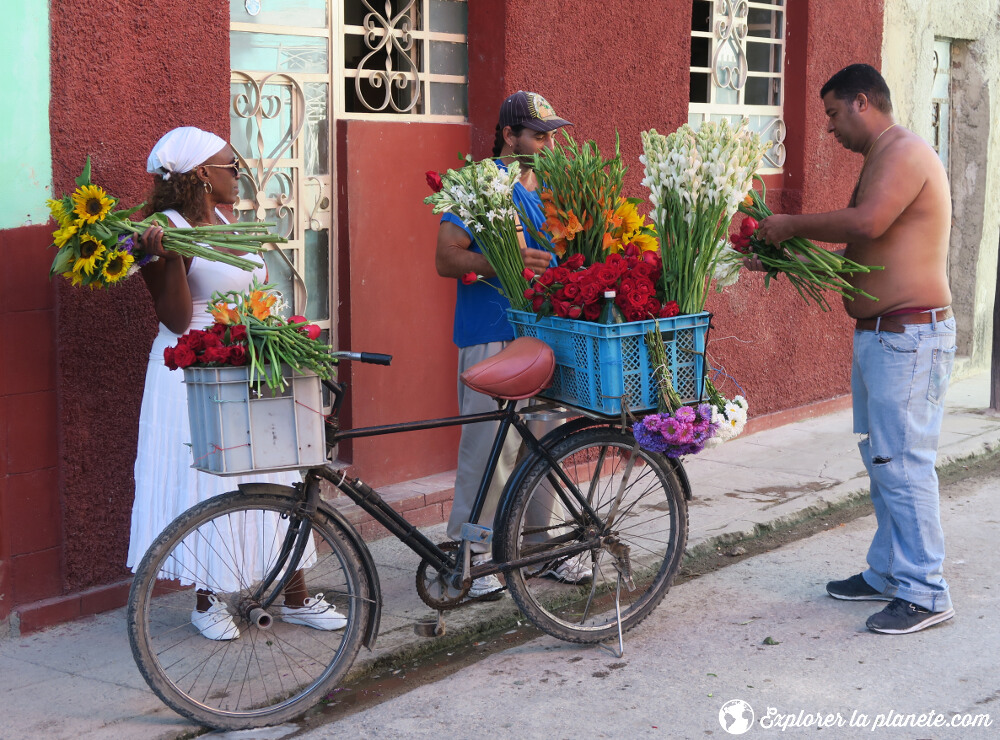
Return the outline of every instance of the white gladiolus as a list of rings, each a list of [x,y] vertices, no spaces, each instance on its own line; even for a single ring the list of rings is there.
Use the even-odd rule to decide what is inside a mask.
[[[644,168],[643,185],[649,188],[654,220],[660,239],[665,281],[675,293],[683,314],[702,310],[709,280],[715,275],[717,265],[725,249],[725,232],[742,199],[751,188],[752,177],[760,165],[768,143],[761,142],[760,135],[749,130],[745,121],[735,129],[726,118],[719,123],[706,122],[696,131],[686,124],[667,137],[654,131],[642,132],[643,154],[639,159]]]

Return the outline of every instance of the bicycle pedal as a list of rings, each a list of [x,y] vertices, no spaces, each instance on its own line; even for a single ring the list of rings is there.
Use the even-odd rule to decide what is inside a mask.
[[[493,531],[490,527],[468,523],[464,523],[461,529],[461,539],[471,543],[488,544],[492,543]]]

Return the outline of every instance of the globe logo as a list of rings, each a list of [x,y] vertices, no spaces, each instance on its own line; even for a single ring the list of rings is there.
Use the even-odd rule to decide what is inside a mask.
[[[744,734],[752,727],[755,717],[752,707],[745,701],[737,699],[728,701],[722,706],[719,712],[719,720],[722,727],[728,734],[739,735]]]

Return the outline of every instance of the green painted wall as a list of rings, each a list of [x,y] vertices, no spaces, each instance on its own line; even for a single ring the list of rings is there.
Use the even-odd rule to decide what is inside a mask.
[[[51,196],[52,169],[49,124],[50,80],[48,2],[29,1],[4,3],[3,22],[0,26],[0,67],[6,71],[0,87],[5,104],[0,107],[0,191],[0,230],[47,221],[49,214],[44,201]]]

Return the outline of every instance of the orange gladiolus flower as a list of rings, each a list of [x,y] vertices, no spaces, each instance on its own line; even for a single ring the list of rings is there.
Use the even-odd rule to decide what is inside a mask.
[[[574,213],[570,212],[568,215],[568,220],[565,228],[566,238],[569,241],[573,240],[576,234],[584,230],[584,227]]]
[[[210,307],[209,311],[216,323],[227,325],[232,325],[240,323],[238,312],[224,303],[219,303]]]
[[[262,321],[268,317],[271,313],[271,309],[277,299],[275,295],[269,295],[262,291],[253,291],[250,295],[249,305],[251,312],[255,318]]]

